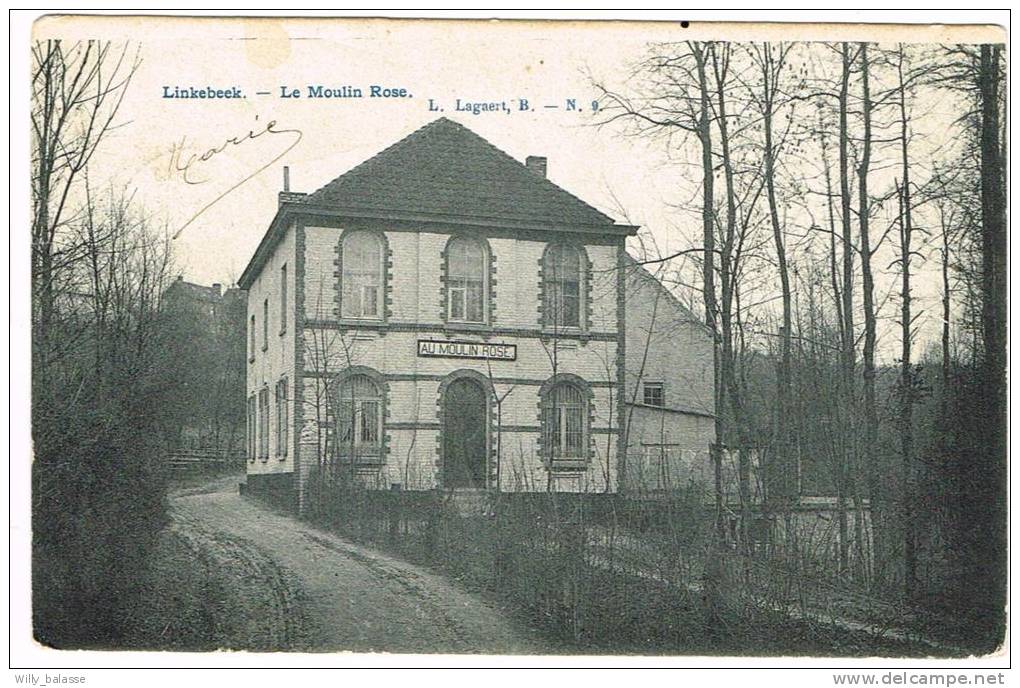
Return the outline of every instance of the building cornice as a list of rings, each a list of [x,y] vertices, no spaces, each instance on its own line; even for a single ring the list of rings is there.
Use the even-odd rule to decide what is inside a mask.
[[[411,225],[415,227],[432,226],[451,228],[473,228],[484,231],[510,232],[563,233],[615,242],[621,237],[634,236],[637,232],[638,226],[619,224],[580,224],[565,222],[561,224],[521,221],[496,217],[394,212],[374,209],[313,204],[305,201],[295,202],[282,201],[267,231],[237,283],[243,289],[248,289],[261,271],[262,267],[282,237],[289,222],[301,218],[309,227],[319,221],[328,226],[338,226],[344,223],[391,223],[397,228]]]

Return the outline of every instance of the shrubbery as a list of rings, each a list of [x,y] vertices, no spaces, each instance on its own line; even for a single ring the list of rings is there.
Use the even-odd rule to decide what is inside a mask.
[[[152,436],[131,427],[109,428],[109,419],[84,414],[62,425],[62,431],[36,444],[36,459],[33,465],[33,613],[36,639],[48,645],[65,648],[114,646],[122,644],[133,631],[132,612],[139,595],[149,555],[165,522],[164,481],[157,447],[150,441]]]
[[[692,654],[915,654],[919,649],[789,615],[783,605],[798,577],[767,567],[753,566],[730,545],[718,541],[714,534],[711,511],[704,508],[699,496],[679,491],[667,495],[625,496],[607,494],[509,493],[463,497],[439,491],[372,491],[318,471],[310,476],[307,515],[313,522],[352,539],[385,548],[407,558],[433,566],[472,589],[488,593],[524,623],[540,629],[566,651]]]

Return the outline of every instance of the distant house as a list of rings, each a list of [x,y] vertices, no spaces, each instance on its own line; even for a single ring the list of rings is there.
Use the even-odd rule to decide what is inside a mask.
[[[648,486],[647,463],[666,452],[688,463],[706,462],[714,434],[712,337],[666,288],[626,253],[625,242],[638,228],[618,223],[548,180],[546,158],[533,156],[520,163],[459,123],[444,118],[435,120],[309,195],[283,190],[277,212],[238,284],[247,292],[247,364],[248,490],[284,496],[300,507],[311,475],[327,470],[376,488],[415,490],[612,492]]]
[[[223,289],[221,285],[204,286],[188,282],[179,276],[164,292],[162,308],[167,336],[165,363],[168,382],[178,391],[168,408],[163,409],[165,431],[171,452],[201,452],[225,455],[242,453],[244,449],[243,380],[244,370],[244,320],[247,298],[239,288]]]

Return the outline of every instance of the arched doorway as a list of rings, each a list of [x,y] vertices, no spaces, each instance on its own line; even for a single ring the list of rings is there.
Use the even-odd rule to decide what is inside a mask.
[[[487,487],[488,405],[485,389],[479,382],[467,377],[459,377],[446,386],[443,396],[443,486],[447,488],[464,488],[483,489]]]

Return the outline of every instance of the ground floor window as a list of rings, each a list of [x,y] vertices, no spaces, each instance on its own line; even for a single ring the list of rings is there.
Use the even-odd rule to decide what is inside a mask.
[[[259,401],[259,421],[258,425],[259,433],[259,457],[264,460],[268,460],[269,454],[269,389],[260,390],[258,397]]]
[[[546,394],[543,400],[543,432],[545,449],[548,457],[553,460],[582,460],[587,458],[588,402],[586,395],[577,385],[567,382],[561,382],[552,387]]]
[[[247,401],[247,453],[250,461],[254,461],[256,457],[257,447],[257,427],[256,396],[252,395]]]
[[[337,450],[340,456],[362,458],[381,456],[382,416],[382,394],[378,387],[368,376],[359,374],[348,377],[340,386],[338,397],[337,431],[336,436]]]
[[[276,453],[278,457],[283,458],[287,456],[288,446],[288,414],[289,410],[288,405],[288,381],[284,378],[277,382],[275,393],[277,434],[276,437]]]

